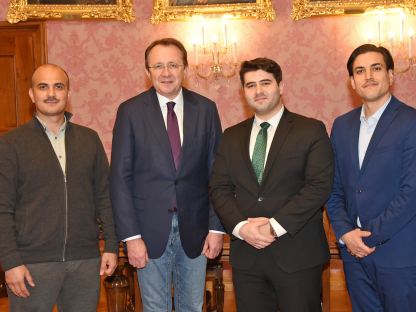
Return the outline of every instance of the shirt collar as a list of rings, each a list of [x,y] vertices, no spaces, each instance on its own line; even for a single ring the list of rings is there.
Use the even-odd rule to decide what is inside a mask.
[[[60,127],[58,133],[58,134],[64,132],[67,126],[67,122],[68,120],[66,115],[64,113],[64,121]],[[40,115],[35,114],[35,116],[42,126],[45,132],[51,132],[47,127],[46,123],[38,116]]]
[[[364,104],[362,107],[360,117],[360,121],[362,122],[366,122],[370,124],[373,124],[378,122],[381,116],[382,115],[391,99],[391,94],[387,101],[383,104],[383,106],[378,109],[374,114],[367,118],[365,116],[365,109]]]
[[[278,125],[280,121],[284,111],[284,106],[282,105],[281,109],[273,116],[268,120],[263,120],[259,117],[256,114],[254,118],[254,123],[256,126],[260,126],[260,124],[266,121],[270,124],[271,127],[277,128]]]
[[[182,106],[183,104],[183,94],[182,89],[181,87],[180,91],[177,96],[173,99],[172,100],[162,95],[157,92],[156,93],[159,103],[162,109],[164,109],[165,108],[167,103],[170,102],[175,102],[177,106]]]

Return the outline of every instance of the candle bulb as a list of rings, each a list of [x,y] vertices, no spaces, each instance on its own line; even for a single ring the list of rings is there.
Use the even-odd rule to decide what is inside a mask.
[[[380,47],[381,43],[381,38],[382,36],[381,29],[382,13],[379,13],[378,18],[378,44]]]
[[[237,62],[237,40],[235,37],[233,40],[233,47],[232,45],[233,49],[232,47],[233,61],[235,65]]]
[[[202,37],[202,45],[204,49],[205,47],[205,31],[203,23],[201,26],[201,30],[202,34],[201,33]]]
[[[213,36],[212,39],[213,48],[213,52],[214,64],[218,64],[219,59],[218,50],[217,46],[218,38],[217,36]]]
[[[223,34],[224,42],[224,46],[226,49],[228,45],[227,32],[227,25],[226,21],[224,21],[223,28]]]
[[[395,34],[394,33],[393,31],[389,31],[388,35],[389,41],[390,51],[393,56],[394,39]]]
[[[401,12],[400,17],[401,21],[400,30],[400,42],[403,43],[404,39],[404,24],[405,16],[403,12]]]
[[[195,65],[198,66],[199,64],[198,50],[198,46],[197,43],[194,42],[193,44],[194,50],[194,57]]]

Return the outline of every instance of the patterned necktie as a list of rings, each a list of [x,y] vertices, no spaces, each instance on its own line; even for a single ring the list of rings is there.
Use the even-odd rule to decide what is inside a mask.
[[[265,160],[267,143],[267,130],[271,124],[264,122],[260,124],[261,128],[257,136],[252,157],[252,162],[253,168],[257,178],[259,184],[261,184],[263,177]]]
[[[167,105],[168,112],[167,115],[167,131],[171,147],[173,157],[174,159],[175,167],[177,170],[179,165],[180,159],[181,149],[181,145],[179,129],[177,117],[174,111],[175,102],[168,102]]]

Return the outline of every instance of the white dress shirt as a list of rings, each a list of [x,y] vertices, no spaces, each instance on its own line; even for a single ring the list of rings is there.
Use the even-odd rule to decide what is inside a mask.
[[[266,165],[268,156],[273,139],[282,116],[284,111],[284,105],[282,108],[273,116],[268,120],[263,120],[256,115],[255,115],[253,123],[250,137],[249,150],[250,159],[251,159],[254,151],[255,142],[258,134],[261,129],[260,124],[267,121],[270,125],[267,130],[267,138],[266,153],[264,165]],[[287,232],[274,218],[270,218],[269,221],[274,230],[278,237],[279,237],[287,233]],[[243,240],[239,233],[242,226],[249,222],[245,220],[238,223],[233,230],[232,234],[238,238]]]

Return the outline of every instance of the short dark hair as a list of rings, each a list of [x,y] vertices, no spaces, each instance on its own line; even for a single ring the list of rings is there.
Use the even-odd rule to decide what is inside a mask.
[[[260,70],[273,74],[273,75],[276,80],[278,85],[282,80],[282,72],[281,68],[278,63],[270,59],[266,58],[256,58],[256,59],[245,61],[242,63],[239,74],[240,76],[240,80],[243,86],[244,86],[244,77],[245,73]]]
[[[355,49],[350,56],[347,62],[347,67],[349,75],[349,76],[353,76],[353,64],[356,59],[359,55],[364,54],[370,52],[374,52],[382,54],[385,63],[387,68],[387,70],[394,70],[394,63],[393,58],[391,54],[388,49],[387,49],[382,46],[378,46],[371,44],[363,44]]]
[[[148,58],[150,52],[154,47],[158,45],[167,46],[174,46],[178,48],[181,51],[182,55],[182,60],[184,67],[188,67],[187,52],[185,48],[181,42],[176,39],[172,38],[163,38],[158,40],[154,41],[146,48],[145,53],[145,65],[146,69],[149,69]]]

